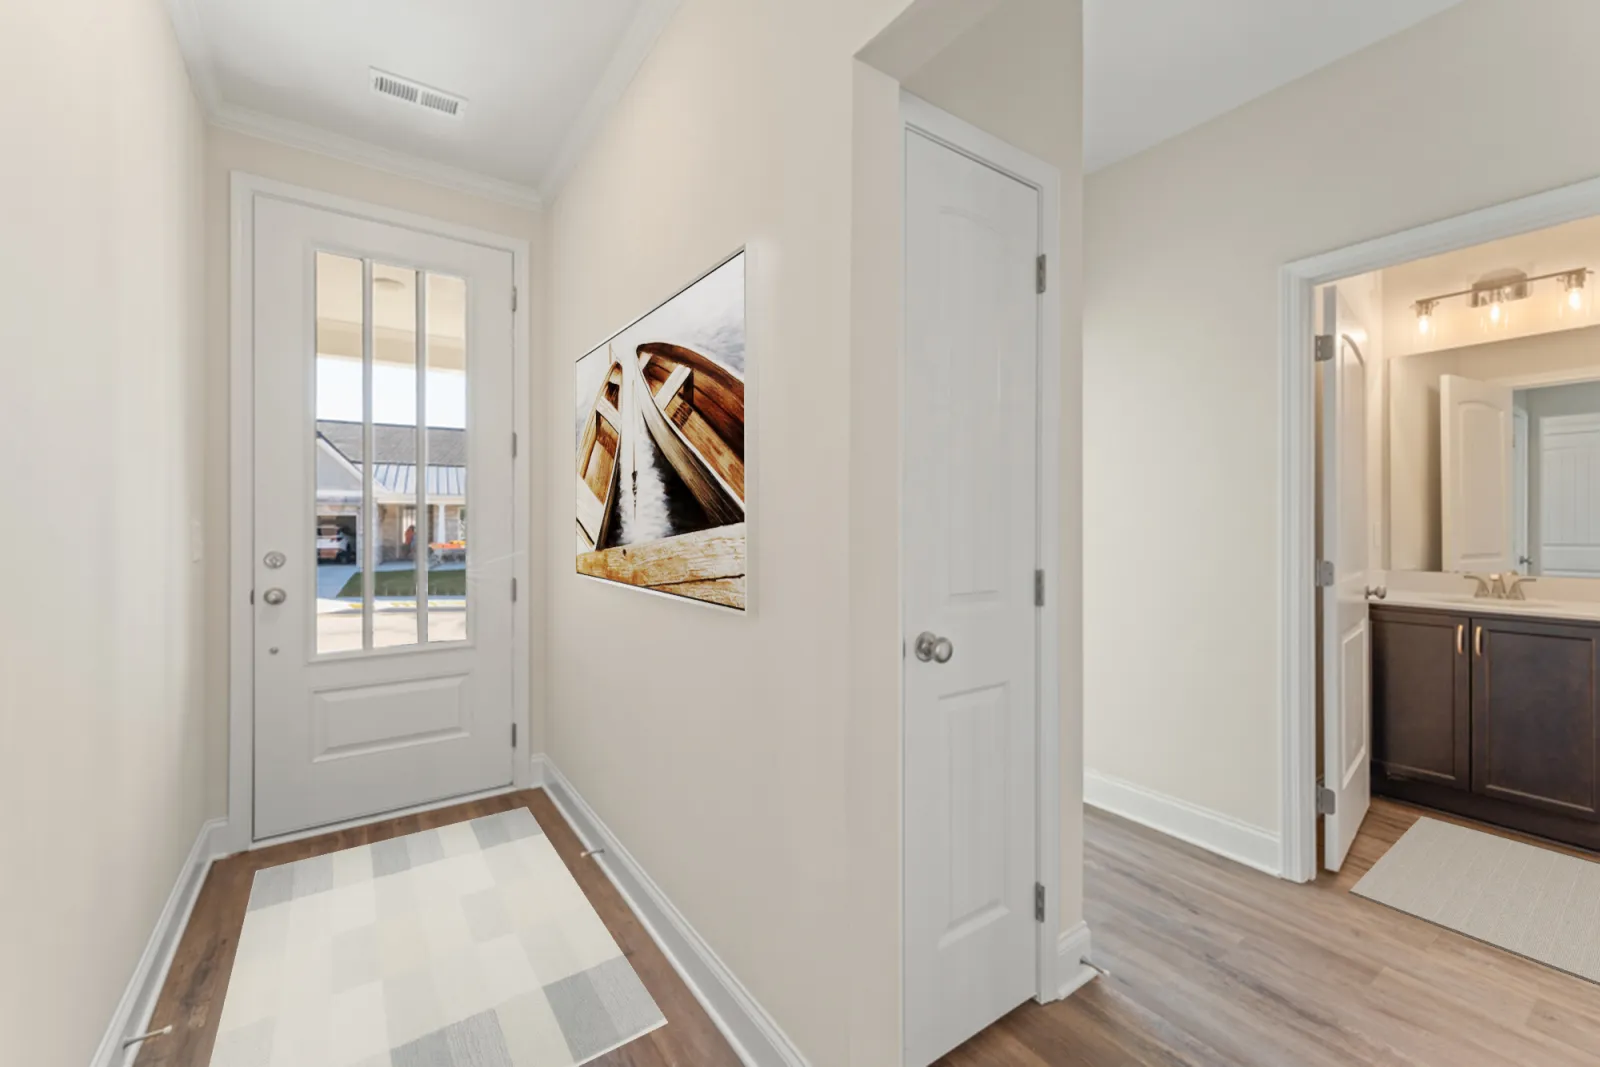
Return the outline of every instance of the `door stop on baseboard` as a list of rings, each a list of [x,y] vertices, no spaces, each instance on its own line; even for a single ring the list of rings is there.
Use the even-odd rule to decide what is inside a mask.
[[[598,848],[589,849],[580,854],[580,858],[587,858],[604,854],[606,850],[604,847],[596,847]]]
[[[1080,963],[1094,971],[1102,978],[1107,979],[1111,979],[1111,973],[1107,970],[1099,966],[1088,957],[1085,956],[1080,959]]]
[[[131,1047],[156,1037],[170,1035],[173,1030],[173,1025],[169,1024],[162,1028],[131,1037],[123,1041],[121,1047],[125,1050]]]

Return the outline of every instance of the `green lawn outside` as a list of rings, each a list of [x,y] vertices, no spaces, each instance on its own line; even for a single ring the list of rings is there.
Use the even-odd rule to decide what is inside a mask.
[[[413,569],[399,570],[380,570],[375,572],[375,597],[412,597],[416,595],[416,575]],[[466,572],[464,568],[457,567],[443,570],[429,570],[429,596],[457,597],[466,595]],[[358,570],[347,582],[339,594],[340,598],[360,598],[362,594],[362,575]]]

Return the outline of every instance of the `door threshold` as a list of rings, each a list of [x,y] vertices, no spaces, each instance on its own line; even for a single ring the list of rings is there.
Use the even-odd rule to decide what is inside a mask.
[[[373,813],[338,822],[326,824],[259,839],[253,838],[242,851],[252,851],[280,844],[284,844],[427,812],[520,791],[520,787],[513,782],[504,786],[440,799],[413,806]],[[535,784],[526,788],[539,788]]]

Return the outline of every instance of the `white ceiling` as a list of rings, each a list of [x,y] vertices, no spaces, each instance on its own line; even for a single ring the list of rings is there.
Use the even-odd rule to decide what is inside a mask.
[[[559,185],[580,150],[634,74],[680,0],[167,0],[199,93],[214,122],[508,201],[535,204]],[[1153,146],[1458,3],[1447,0],[1085,0],[1085,164],[1092,171]],[[372,66],[466,98],[463,118],[453,119],[375,94],[368,83]]]
[[[1092,172],[1177,135],[1455,5],[1460,0],[1085,0],[1085,168]]]
[[[624,89],[673,11],[676,0],[168,0],[201,96],[216,121],[231,126],[373,162],[431,164],[433,178],[507,199],[534,201],[561,179],[577,148]],[[467,99],[462,118],[445,117],[372,92],[368,72],[373,66]]]

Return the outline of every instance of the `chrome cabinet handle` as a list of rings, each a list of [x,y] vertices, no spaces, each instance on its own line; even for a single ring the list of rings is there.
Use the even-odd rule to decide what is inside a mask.
[[[1456,635],[1456,647],[1458,655],[1465,655],[1465,645],[1464,640],[1465,624],[1458,624]]]
[[[938,636],[930,632],[925,631],[916,638],[914,649],[917,658],[923,662],[947,663],[953,657],[953,643],[947,638]]]
[[[1484,632],[1482,626],[1475,626],[1474,645],[1474,652],[1476,656],[1482,657],[1483,653],[1483,642]]]
[[[270,606],[278,606],[283,604],[286,600],[286,594],[284,590],[280,588],[269,588],[263,594],[263,602]]]

